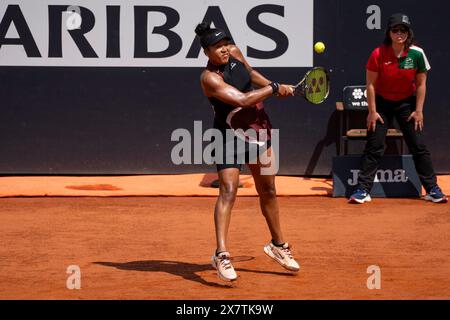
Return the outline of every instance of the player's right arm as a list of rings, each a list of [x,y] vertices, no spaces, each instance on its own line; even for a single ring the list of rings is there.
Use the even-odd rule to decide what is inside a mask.
[[[213,72],[207,71],[203,71],[201,78],[201,84],[204,92],[207,97],[213,97],[235,107],[248,108],[253,106],[269,97],[273,94],[273,88],[269,85],[265,86],[262,88],[245,93],[226,83],[221,76]]]
[[[376,97],[375,88],[375,84],[378,77],[378,73],[370,70],[366,70],[366,88],[367,92],[368,110],[367,123],[367,127],[369,131],[375,131],[376,126],[376,122],[379,121],[383,124],[385,123],[382,118],[376,110],[376,102],[375,95]]]

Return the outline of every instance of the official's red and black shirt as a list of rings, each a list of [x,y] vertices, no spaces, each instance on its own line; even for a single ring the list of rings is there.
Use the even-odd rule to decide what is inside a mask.
[[[366,69],[378,73],[378,77],[375,86],[376,93],[388,100],[397,101],[402,100],[411,96],[416,92],[415,78],[417,73],[425,72],[431,69],[430,65],[423,49],[416,46],[412,46],[398,58],[394,53],[392,46],[382,45],[373,51],[366,65]]]

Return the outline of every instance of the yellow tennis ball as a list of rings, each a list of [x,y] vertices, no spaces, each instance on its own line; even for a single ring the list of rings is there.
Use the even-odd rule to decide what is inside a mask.
[[[325,50],[325,44],[322,42],[318,42],[314,45],[314,49],[316,53],[320,53],[319,54],[324,52]]]

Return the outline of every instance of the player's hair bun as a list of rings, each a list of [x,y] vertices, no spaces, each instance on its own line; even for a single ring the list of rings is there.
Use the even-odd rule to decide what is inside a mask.
[[[210,23],[206,22],[201,22],[203,23],[198,24],[196,28],[195,29],[195,33],[200,37],[201,37],[207,33],[207,32],[211,30]]]

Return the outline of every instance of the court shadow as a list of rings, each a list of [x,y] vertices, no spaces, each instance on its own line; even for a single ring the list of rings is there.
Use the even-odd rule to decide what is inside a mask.
[[[312,153],[311,157],[305,170],[305,176],[313,176],[315,169],[324,149],[329,146],[334,144],[335,146],[336,154],[339,154],[340,132],[339,124],[340,116],[339,112],[335,110],[331,115],[328,121],[325,135],[316,145]]]
[[[177,261],[157,260],[147,260],[145,261],[134,261],[121,263],[119,262],[92,262],[95,264],[114,268],[122,270],[127,270],[149,272],[164,272],[181,277],[187,280],[196,282],[207,286],[223,288],[232,288],[231,286],[223,284],[207,281],[197,273],[205,271],[212,271],[214,270],[211,264],[197,264]],[[235,264],[236,271],[257,273],[262,274],[267,274],[287,276],[292,276],[291,273],[274,272],[254,270],[239,268],[238,269]],[[234,257],[233,262],[247,261],[255,259],[252,257]]]
[[[332,196],[333,192],[333,184],[328,179],[324,179],[323,183],[327,186],[319,187],[312,187],[311,190],[316,191],[324,191],[326,192],[328,197]],[[312,180],[309,178],[305,178],[305,180]]]

